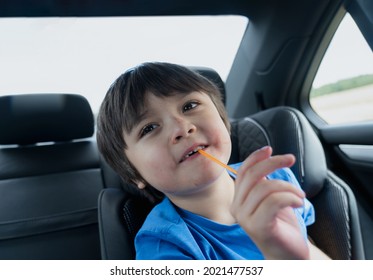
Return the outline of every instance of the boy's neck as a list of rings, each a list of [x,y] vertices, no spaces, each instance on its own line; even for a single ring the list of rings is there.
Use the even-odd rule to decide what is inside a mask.
[[[220,178],[215,183],[196,195],[185,197],[169,197],[172,202],[179,207],[219,223],[224,224],[230,225],[236,223],[230,211],[230,207],[233,200],[234,192],[234,181],[227,172],[224,172]]]

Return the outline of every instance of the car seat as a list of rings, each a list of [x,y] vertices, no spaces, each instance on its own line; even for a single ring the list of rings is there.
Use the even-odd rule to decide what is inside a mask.
[[[100,259],[100,250],[97,217],[97,202],[98,194],[104,186],[101,163],[95,140],[92,138],[94,131],[94,118],[89,104],[83,96],[72,94],[24,94],[0,97],[0,259]]]
[[[333,259],[364,259],[364,253],[357,207],[354,195],[348,185],[327,169],[324,152],[321,144],[310,124],[301,112],[293,108],[287,107],[275,107],[231,122],[232,153],[230,163],[243,161],[251,153],[257,149],[266,145],[272,145],[274,154],[293,153],[297,160],[292,170],[312,203],[314,204],[316,212],[316,222],[308,228],[309,236],[314,243]],[[101,192],[99,198],[99,222],[102,259],[135,259],[134,237],[153,205],[149,202],[125,190],[110,188]],[[209,76],[218,75],[213,69],[204,71],[210,71]]]
[[[355,197],[349,186],[328,169],[323,148],[316,134],[303,114],[299,111],[290,107],[275,107],[232,122],[232,129],[231,134],[233,150],[230,163],[242,161],[252,152],[265,145],[270,145],[273,149],[273,154],[280,154],[291,153],[295,155],[297,161],[291,168],[309,199],[314,205],[316,213],[316,222],[308,228],[308,233],[312,241],[329,256],[333,259],[365,259],[358,211]]]

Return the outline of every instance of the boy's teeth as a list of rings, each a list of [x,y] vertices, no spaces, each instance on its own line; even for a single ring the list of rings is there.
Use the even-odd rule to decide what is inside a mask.
[[[198,146],[197,148],[190,152],[184,157],[187,158],[197,152],[198,150],[203,149],[206,147],[204,146]]]

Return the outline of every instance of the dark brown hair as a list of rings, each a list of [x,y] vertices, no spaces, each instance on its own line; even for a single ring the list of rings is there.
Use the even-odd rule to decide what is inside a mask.
[[[123,136],[123,132],[130,133],[136,123],[139,116],[143,111],[148,92],[159,97],[165,97],[177,94],[188,94],[195,91],[203,92],[209,95],[216,107],[229,132],[230,125],[220,91],[214,83],[189,68],[176,64],[157,62],[147,62],[139,65],[128,70],[117,78],[110,87],[101,105],[97,120],[97,139],[98,147],[105,160],[121,177],[126,183],[135,184],[138,182],[146,183],[125,155],[126,144]],[[154,195],[152,188],[148,187],[144,189]]]

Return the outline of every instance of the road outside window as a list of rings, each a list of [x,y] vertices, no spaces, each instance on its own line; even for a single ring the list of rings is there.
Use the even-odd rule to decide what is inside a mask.
[[[373,53],[357,26],[349,14],[346,14],[339,27],[324,57],[314,82],[310,97],[310,102],[312,107],[316,112],[323,119],[329,124],[336,124],[356,122],[373,121]]]

